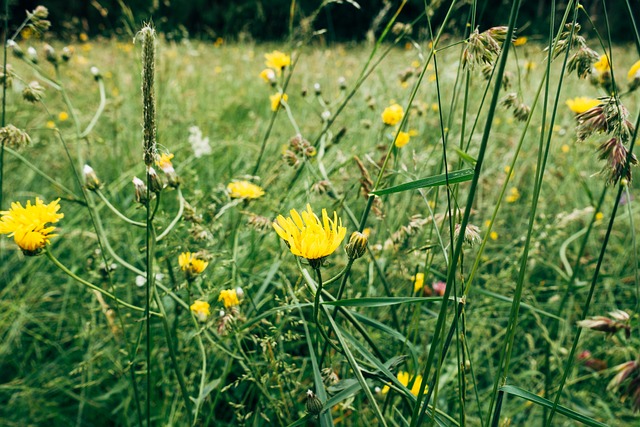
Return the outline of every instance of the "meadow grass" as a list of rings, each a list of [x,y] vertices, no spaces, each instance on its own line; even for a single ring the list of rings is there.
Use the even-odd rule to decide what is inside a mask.
[[[576,141],[576,115],[564,104],[568,98],[605,96],[604,90],[563,71],[564,52],[549,65],[547,114],[542,113],[547,65],[544,40],[511,47],[503,69],[511,83],[495,99],[513,91],[533,112],[521,122],[499,102],[490,105],[496,85],[488,83],[479,67],[469,72],[463,66],[461,37],[443,34],[434,61],[428,41],[415,41],[392,35],[378,47],[367,69],[373,45],[308,43],[292,50],[280,44],[174,42],[158,39],[155,64],[158,150],[170,154],[181,185],[160,192],[152,232],[163,238],[150,245],[145,222],[156,203],[137,203],[131,177],[148,177],[143,161],[140,47],[127,41],[97,39],[74,44],[75,55],[59,66],[59,77],[40,53],[40,73],[14,57],[9,60],[17,77],[7,93],[6,121],[26,130],[33,142],[20,150],[9,148],[4,155],[3,210],[13,201],[60,199],[63,217],[47,250],[68,270],[65,275],[47,256],[25,257],[10,238],[0,238],[1,279],[0,296],[0,425],[314,425],[479,425],[577,425],[581,422],[622,426],[634,423],[634,396],[623,398],[625,388],[606,388],[621,363],[637,360],[638,283],[634,225],[639,222],[633,186],[607,185],[596,151],[604,135]],[[339,248],[321,267],[293,255],[270,226],[278,214],[304,210],[308,202],[318,216],[322,208],[337,212],[347,230],[345,244],[358,228],[368,236],[367,253],[357,260]],[[571,352],[580,318],[607,314],[617,308],[631,314],[632,335],[585,331],[575,350],[591,352],[589,357]],[[277,87],[286,82],[287,104],[272,112],[269,97],[278,90],[260,78],[265,54],[277,49],[292,55],[294,65],[275,77]],[[138,308],[145,309],[146,250],[151,250],[156,287],[150,284],[150,318],[88,288],[70,276],[85,280]],[[45,75],[64,85],[68,100],[49,86],[41,103],[26,104],[21,95],[24,85]],[[626,72],[638,58],[632,45],[618,45],[610,52],[616,81],[623,92]],[[382,124],[381,112],[395,102],[405,108],[401,129],[412,135],[407,145],[395,148],[396,127]],[[233,199],[227,186],[234,180],[250,180],[264,189],[265,195],[252,200]],[[189,251],[209,261],[204,272],[186,278],[177,261],[180,254]],[[74,176],[87,162],[103,184],[99,192],[82,188]],[[189,138],[195,125],[209,141],[211,154],[196,156]],[[436,175],[449,182],[458,170],[472,170],[450,187],[415,182]],[[640,106],[636,91],[620,98],[635,122]],[[219,292],[242,288],[240,304],[225,307]],[[199,320],[188,308],[197,299],[211,304],[210,314]],[[292,152],[291,140],[299,133],[312,148],[306,156]],[[550,409],[567,366],[570,370],[558,401],[560,413],[550,419]],[[308,403],[307,390],[313,390],[325,407],[317,419]],[[413,181],[412,189],[371,197],[368,193]],[[86,136],[81,134],[99,109],[101,84],[105,94],[104,110]],[[478,237],[457,233],[454,229],[466,220],[477,229]],[[594,32],[582,29],[590,47],[603,53]],[[619,188],[624,198],[607,233]],[[583,309],[593,280],[595,292],[587,314]],[[21,41],[43,52],[41,40]],[[465,209],[472,182],[475,187],[470,209]],[[443,312],[442,293],[452,299]],[[90,67],[98,67],[100,78],[94,79]],[[58,53],[65,45],[49,41]],[[425,283],[414,291],[416,276]],[[472,171],[482,157],[481,173]]]

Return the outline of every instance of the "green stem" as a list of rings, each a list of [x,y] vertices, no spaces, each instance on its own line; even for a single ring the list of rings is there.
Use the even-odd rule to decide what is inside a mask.
[[[119,211],[116,207],[112,205],[109,201],[104,195],[100,189],[94,191],[107,207],[121,219],[127,223],[141,228],[145,228],[147,224],[133,220],[127,217]]]
[[[86,138],[93,129],[97,123],[97,122],[102,114],[106,105],[106,101],[105,88],[103,80],[101,76],[97,78],[97,80],[99,86],[100,102],[95,114],[88,125],[85,129],[79,136],[82,138]]]
[[[178,212],[174,218],[164,231],[156,238],[156,243],[161,241],[165,237],[168,235],[171,230],[175,227],[182,217],[183,211],[184,213],[185,202],[180,188],[178,188],[178,192],[179,208]]]
[[[70,277],[82,284],[95,291],[99,292],[106,297],[125,307],[129,308],[133,310],[142,312],[146,309],[130,304],[118,298],[114,295],[107,291],[83,279],[78,276],[71,271],[55,257],[49,249],[45,249],[44,251],[49,259],[62,271]],[[158,313],[151,313],[157,316],[161,315]]]

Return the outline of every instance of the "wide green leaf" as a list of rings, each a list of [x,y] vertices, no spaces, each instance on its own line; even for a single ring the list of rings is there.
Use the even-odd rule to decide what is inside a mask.
[[[378,196],[413,190],[422,188],[446,185],[448,179],[448,184],[454,184],[469,181],[473,178],[474,173],[474,169],[465,169],[463,170],[455,171],[448,174],[442,174],[416,180],[384,189],[373,191],[371,194]]]

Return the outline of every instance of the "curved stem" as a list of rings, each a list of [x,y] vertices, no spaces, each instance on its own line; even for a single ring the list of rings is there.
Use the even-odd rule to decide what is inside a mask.
[[[179,210],[177,214],[170,224],[167,227],[156,239],[156,243],[161,241],[165,237],[166,237],[171,230],[172,230],[182,217],[183,211],[184,213],[185,202],[181,191],[179,187],[178,189]]]
[[[48,258],[62,271],[70,277],[82,284],[93,290],[98,292],[110,299],[125,307],[129,308],[136,311],[144,312],[146,310],[144,308],[133,305],[122,300],[116,297],[116,296],[105,290],[81,278],[71,271],[54,256],[49,249],[46,249],[45,252]],[[161,315],[158,313],[150,313],[159,316]]]
[[[95,114],[88,125],[85,129],[80,135],[80,138],[84,138],[88,136],[95,126],[98,120],[103,112],[106,105],[106,99],[104,83],[102,77],[98,77],[97,80],[99,86],[100,98],[100,103],[97,110]]]
[[[95,190],[95,192],[98,196],[112,212],[114,212],[119,218],[128,223],[137,227],[145,228],[146,224],[131,219],[127,217],[122,213],[114,206],[109,202],[100,189]]]

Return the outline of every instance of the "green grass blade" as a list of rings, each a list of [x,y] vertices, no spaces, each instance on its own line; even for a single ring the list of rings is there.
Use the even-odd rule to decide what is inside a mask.
[[[546,408],[553,408],[553,402],[539,396],[530,392],[515,386],[506,385],[501,387],[500,390],[511,395],[519,397]],[[607,424],[602,423],[561,405],[557,405],[556,411],[561,414],[576,421],[583,423],[585,425],[595,427],[607,427]]]
[[[363,298],[345,299],[337,301],[326,301],[321,304],[334,306],[361,307],[379,307],[409,303],[416,303],[437,301],[441,301],[442,297],[371,297]]]
[[[441,186],[447,183],[447,174],[441,174],[412,181],[402,184],[384,189],[372,191],[371,194],[378,196],[413,190],[423,188]],[[474,173],[474,169],[466,169],[457,171],[448,174],[448,184],[455,184],[470,181],[473,177]]]

